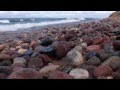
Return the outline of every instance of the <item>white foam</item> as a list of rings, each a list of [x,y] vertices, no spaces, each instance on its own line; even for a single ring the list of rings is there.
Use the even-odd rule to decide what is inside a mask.
[[[0,20],[0,23],[10,23],[10,21],[8,20]]]
[[[59,21],[54,21],[50,22],[52,21],[47,22],[35,23],[29,23],[19,24],[5,25],[0,25],[0,31],[15,31],[19,29],[26,28],[30,28],[36,26],[41,26],[54,24],[65,23],[70,22],[74,22],[79,21],[81,20],[61,20]]]

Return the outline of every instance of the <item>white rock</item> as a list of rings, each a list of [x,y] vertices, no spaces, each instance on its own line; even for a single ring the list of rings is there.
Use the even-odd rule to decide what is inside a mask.
[[[81,46],[85,48],[87,47],[87,43],[82,43]]]
[[[75,46],[77,47],[73,48],[75,50],[82,51],[82,47],[80,46]]]
[[[80,68],[76,69],[78,68],[71,70],[69,74],[69,75],[73,76],[74,79],[88,79],[89,77],[89,72],[87,70]]]
[[[17,57],[16,59],[15,57],[13,64],[26,64],[26,60],[25,59],[21,57]]]
[[[41,74],[43,74],[49,72],[54,71],[60,66],[58,65],[48,65],[50,66],[46,66],[40,69],[39,72]]]
[[[27,49],[22,49],[22,48],[18,50],[18,53],[21,54],[21,55],[27,51]]]
[[[66,56],[66,58],[70,61],[71,65],[75,66],[79,66],[80,65],[84,62],[82,54],[78,51],[76,50],[72,50],[68,52]]]

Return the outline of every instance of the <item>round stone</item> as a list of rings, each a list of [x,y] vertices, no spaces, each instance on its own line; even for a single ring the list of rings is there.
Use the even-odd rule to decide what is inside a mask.
[[[26,49],[22,49],[22,48],[18,50],[18,52],[21,56],[22,55],[28,50]]]
[[[87,70],[80,68],[76,69],[78,68],[71,70],[69,74],[69,75],[73,76],[74,79],[88,79],[89,77],[89,72]]]
[[[13,64],[18,64],[16,63],[21,64],[26,64],[26,60],[25,59],[21,57],[18,57],[14,59]]]

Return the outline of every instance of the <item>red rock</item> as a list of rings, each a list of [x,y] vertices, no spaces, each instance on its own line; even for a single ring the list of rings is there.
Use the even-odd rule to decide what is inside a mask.
[[[41,58],[31,58],[28,62],[28,67],[33,68],[39,69],[43,67],[44,65]]]
[[[91,45],[87,47],[86,50],[89,51],[99,50],[101,48],[97,45]]]
[[[53,59],[47,55],[43,54],[40,54],[39,58],[41,58],[43,63],[45,64],[43,65],[45,65],[53,61]]]
[[[27,68],[23,69],[25,68],[19,68],[21,69],[17,69],[17,71],[13,71],[8,77],[8,79],[37,79],[39,76],[39,72],[35,70],[30,68]]]
[[[73,77],[66,73],[59,71],[55,71],[51,73],[50,73],[48,77],[48,79],[73,79]]]
[[[111,76],[113,71],[111,67],[109,66],[101,66],[97,67],[94,71],[94,75],[95,77],[104,76]]]
[[[74,36],[71,34],[66,34],[65,37],[66,41],[68,41]]]
[[[100,43],[104,40],[103,39],[102,37],[96,37],[98,38],[94,38],[93,41],[93,45],[95,45]]]

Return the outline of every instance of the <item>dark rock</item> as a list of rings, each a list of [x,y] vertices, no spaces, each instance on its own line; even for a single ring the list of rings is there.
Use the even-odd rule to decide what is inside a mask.
[[[12,73],[13,68],[10,66],[0,66],[0,72],[3,73],[4,73],[8,75]]]
[[[91,57],[86,63],[92,65],[100,65],[101,63],[99,59],[95,56]]]
[[[86,59],[87,60],[94,56],[100,56],[94,51],[92,51],[88,53],[87,52]]]
[[[33,54],[33,50],[28,50],[22,54],[24,55],[22,56],[27,55],[32,55]]]
[[[46,46],[51,45],[53,41],[51,37],[50,36],[46,36],[41,42],[42,47],[43,46]]]
[[[0,62],[0,66],[9,66],[13,63],[9,60],[5,60]]]
[[[40,53],[39,52],[35,52],[31,55],[32,59],[34,57],[38,57]]]
[[[0,73],[0,79],[6,79],[7,77],[8,76],[4,73]]]
[[[66,34],[65,36],[65,40],[68,41],[74,36],[71,34]]]
[[[113,42],[113,46],[116,51],[120,51],[120,41],[118,40]]]

